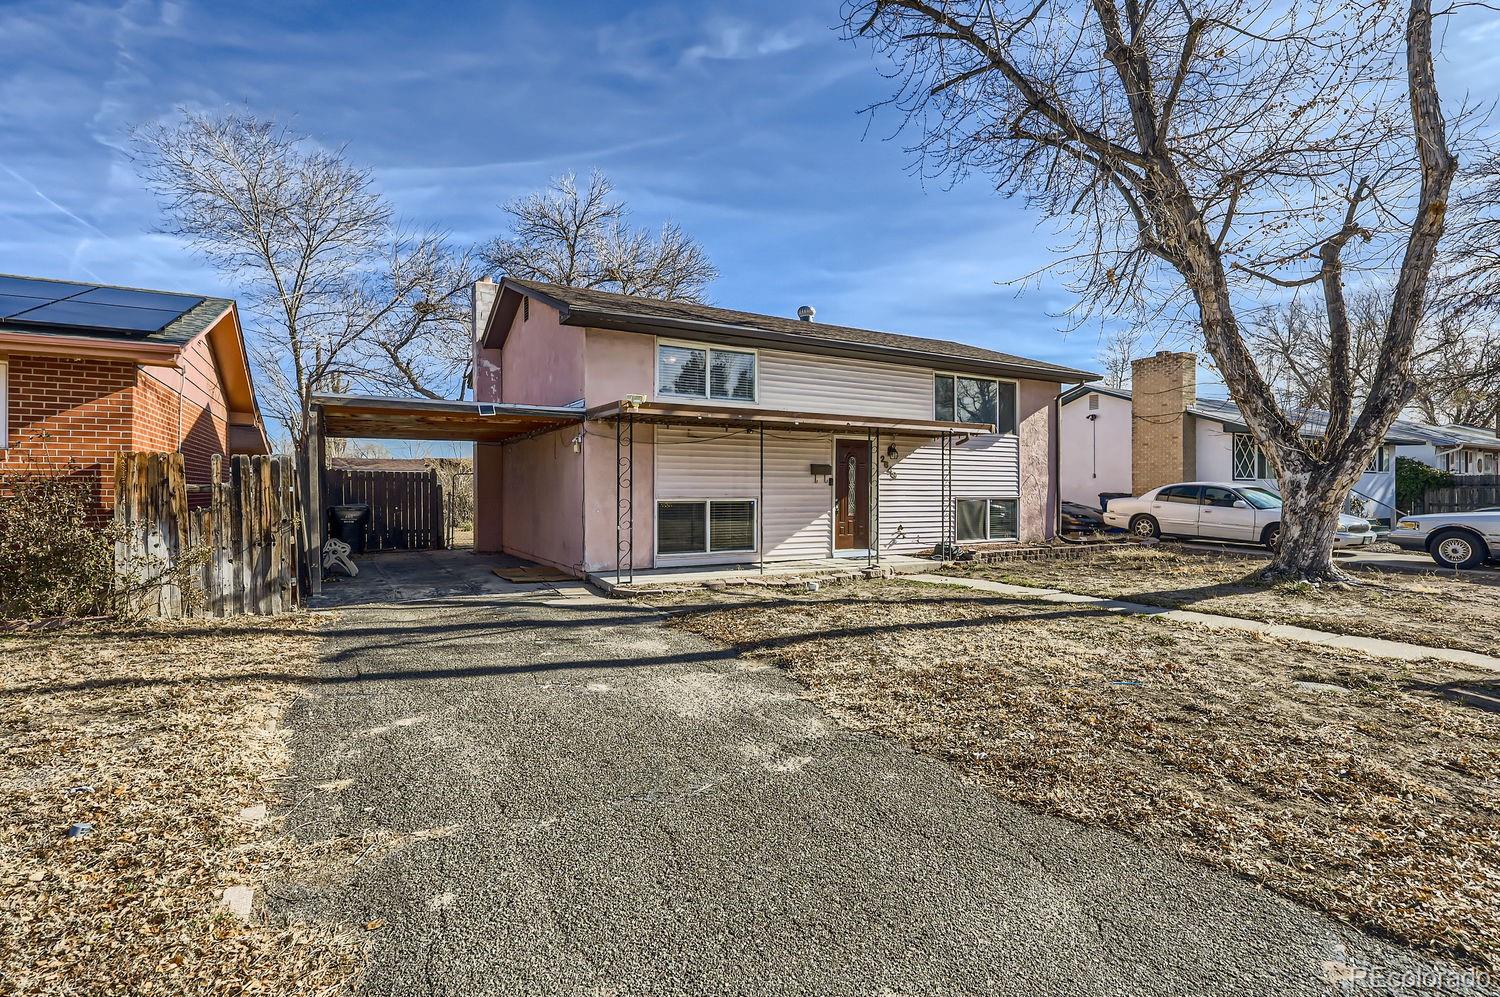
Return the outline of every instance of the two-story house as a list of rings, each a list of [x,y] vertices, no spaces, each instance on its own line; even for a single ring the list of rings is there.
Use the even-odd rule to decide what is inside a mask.
[[[1056,424],[1060,386],[1097,377],[1087,372],[958,343],[819,323],[808,307],[788,318],[510,279],[475,287],[475,398],[478,403],[577,410],[578,422],[499,444],[476,444],[476,544],[583,574],[608,570],[924,552],[946,541],[969,544],[1043,540],[1053,535],[1058,499]]]

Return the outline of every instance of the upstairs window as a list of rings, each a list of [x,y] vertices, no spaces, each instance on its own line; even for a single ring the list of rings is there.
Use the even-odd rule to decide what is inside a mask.
[[[686,346],[661,343],[657,348],[657,394],[664,396],[743,402],[752,402],[756,400],[757,356],[754,352],[715,348]]]
[[[1234,480],[1249,480],[1272,479],[1274,475],[1265,455],[1251,434],[1233,434],[1232,472]]]
[[[934,420],[992,424],[999,434],[1012,435],[1016,433],[1017,400],[1015,383],[996,379],[947,374],[936,374],[934,380]]]

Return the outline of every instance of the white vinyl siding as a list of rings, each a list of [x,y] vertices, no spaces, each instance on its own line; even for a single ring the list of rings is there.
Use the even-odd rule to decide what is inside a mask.
[[[827,357],[810,354],[763,350],[759,352],[760,404],[767,409],[862,415],[928,420],[932,418],[932,376],[929,370],[840,357]]]
[[[764,523],[768,559],[802,559],[828,556],[831,528],[830,489],[825,479],[813,480],[809,465],[830,463],[830,443],[827,435],[766,432],[766,475]],[[757,498],[759,490],[758,434],[721,429],[661,426],[655,431],[655,496],[658,501]]]
[[[940,442],[897,437],[898,456],[893,469],[896,477],[887,474],[880,480],[880,511],[879,532],[882,551],[901,553],[929,549],[939,542],[943,515]],[[985,435],[956,446],[953,453],[953,498],[1019,498],[1019,442],[1016,436]],[[881,450],[887,445],[883,437]]]
[[[766,476],[763,514],[767,560],[829,557],[832,551],[832,490],[827,478],[812,478],[811,464],[831,465],[835,435],[766,432]],[[758,434],[713,428],[657,427],[655,453],[655,497],[658,502],[758,497]],[[906,437],[882,436],[877,451],[882,458],[878,518],[881,549],[888,554],[930,549],[938,542],[942,518],[939,441]],[[1019,442],[1015,436],[984,436],[956,446],[953,455],[953,494],[955,498],[1019,498]],[[885,463],[886,449],[893,443],[898,448],[894,464]],[[735,560],[723,555],[701,555],[700,560]]]

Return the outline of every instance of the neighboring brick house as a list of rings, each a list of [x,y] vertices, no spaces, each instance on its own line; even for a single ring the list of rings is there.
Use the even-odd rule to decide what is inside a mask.
[[[237,310],[232,300],[0,275],[0,476],[30,469],[67,469],[95,480],[100,513],[113,508],[113,458],[119,451],[182,451],[189,484],[209,483],[212,455],[268,453],[269,447],[258,408]],[[195,491],[188,500],[195,505],[207,500],[207,494]]]
[[[1198,396],[1196,382],[1197,357],[1191,353],[1162,351],[1132,363],[1132,388],[1124,389],[1084,383],[1062,394],[1060,407],[1061,499],[1093,506],[1102,503],[1101,494],[1139,495],[1168,483],[1203,481],[1245,481],[1276,489],[1273,469],[1232,401]],[[1389,522],[1396,518],[1394,449],[1420,441],[1398,420],[1352,491],[1350,510],[1373,519]],[[1314,409],[1288,409],[1307,439],[1321,436],[1328,413]]]

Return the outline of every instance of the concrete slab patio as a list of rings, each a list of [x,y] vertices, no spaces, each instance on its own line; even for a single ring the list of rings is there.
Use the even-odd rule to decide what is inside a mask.
[[[1392,975],[1442,967],[1229,876],[1195,866],[1125,837],[1014,806],[959,780],[941,763],[832,723],[785,674],[663,627],[652,610],[570,585],[489,590],[478,558],[467,562],[438,558],[453,577],[411,600],[351,599],[330,628],[322,678],[288,716],[295,762],[280,804],[297,836],[330,848],[329,866],[273,886],[279,912],[341,923],[370,941],[369,994],[1075,994],[1334,993],[1360,970],[1398,981],[1383,993],[1416,993]]]

